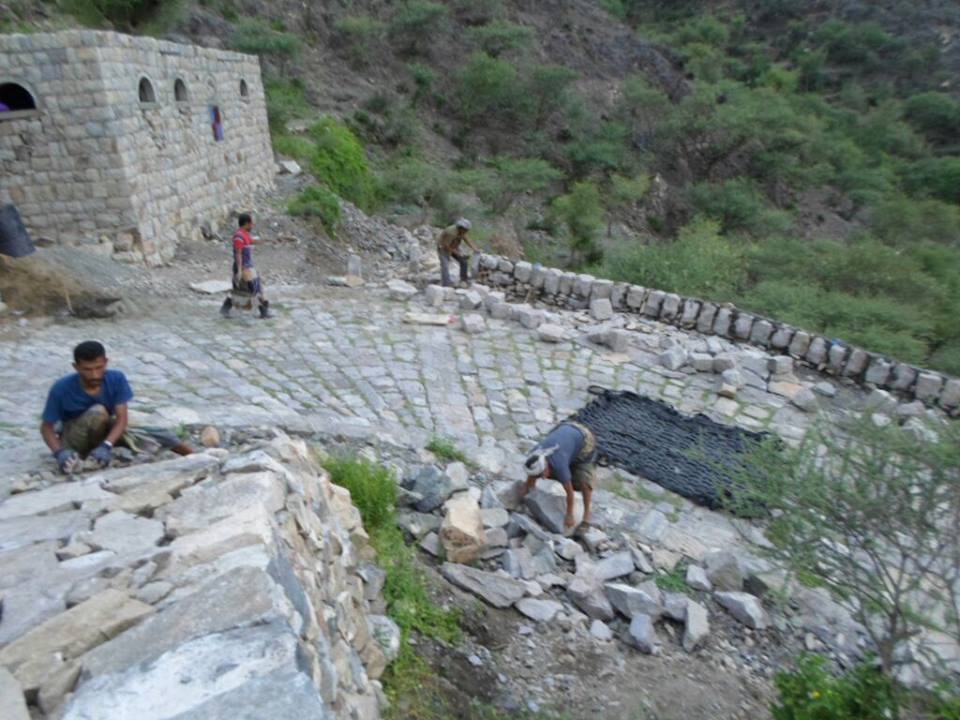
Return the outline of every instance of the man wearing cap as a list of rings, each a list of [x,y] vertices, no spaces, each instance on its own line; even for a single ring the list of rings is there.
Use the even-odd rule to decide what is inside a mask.
[[[596,456],[596,440],[590,428],[576,422],[568,421],[557,426],[531,451],[523,466],[528,479],[519,492],[523,499],[534,487],[541,477],[562,482],[566,495],[566,512],[564,526],[567,533],[574,529],[574,491],[581,492],[583,496],[584,510],[582,525],[589,525]]]
[[[449,286],[453,285],[449,272],[449,263],[451,256],[458,261],[460,268],[460,282],[465,283],[469,282],[468,271],[468,258],[460,252],[460,244],[464,242],[477,253],[479,251],[467,234],[471,226],[469,220],[461,218],[453,225],[444,229],[437,238],[437,245],[441,268],[442,286]]]

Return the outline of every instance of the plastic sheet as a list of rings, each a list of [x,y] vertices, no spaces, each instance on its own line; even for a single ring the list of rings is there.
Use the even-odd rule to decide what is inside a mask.
[[[16,207],[11,204],[0,206],[0,254],[16,258],[32,254],[36,250],[29,236]]]
[[[589,391],[598,397],[568,419],[590,426],[596,437],[600,462],[617,466],[629,472],[648,479],[699,504],[712,508],[721,506],[745,454],[769,436],[719,424],[704,415],[686,416],[663,402],[630,392],[618,392],[594,386]]]

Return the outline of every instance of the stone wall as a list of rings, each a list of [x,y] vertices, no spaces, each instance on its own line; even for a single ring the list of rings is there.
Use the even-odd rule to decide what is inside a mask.
[[[271,185],[274,169],[259,63],[257,57],[107,32],[69,31],[50,34],[0,36],[0,80],[22,83],[37,99],[38,111],[0,120],[0,201],[17,204],[31,233],[64,244],[107,245],[117,259],[157,264],[171,259],[180,239],[198,236],[201,224],[221,221],[228,213],[249,207],[254,191]],[[222,140],[215,139],[211,118],[211,107],[219,108],[223,127]],[[140,102],[139,89],[142,78],[151,84],[155,102]],[[187,99],[175,99],[176,80],[182,81]]]
[[[895,392],[956,414],[960,408],[960,380],[935,371],[919,368],[845,343],[841,340],[815,334],[737,308],[730,304],[721,304],[666,292],[536,265],[523,261],[514,261],[494,255],[483,254],[475,259],[475,269],[478,279],[495,289],[504,291],[508,297],[526,302],[537,300],[545,304],[568,309],[586,309],[598,302],[604,306],[608,300],[613,311],[631,314],[688,329],[758,346],[782,354],[787,354],[821,372],[835,376],[848,378],[853,382]]]
[[[4,717],[26,717],[28,702],[34,718],[55,717],[66,720],[179,718],[300,717],[372,720],[380,716],[381,691],[377,679],[399,648],[399,629],[380,610],[383,573],[373,565],[359,515],[346,490],[336,487],[313,461],[306,443],[284,437],[234,456],[221,449],[170,461],[108,470],[72,481],[25,488],[0,503],[0,706]]]

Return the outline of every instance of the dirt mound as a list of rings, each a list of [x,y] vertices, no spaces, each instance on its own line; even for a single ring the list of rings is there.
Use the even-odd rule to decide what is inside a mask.
[[[119,264],[95,252],[72,248],[41,248],[30,256],[16,259],[0,256],[0,294],[9,308],[31,315],[43,315],[67,313],[81,318],[110,317],[133,308],[134,289],[143,270]]]

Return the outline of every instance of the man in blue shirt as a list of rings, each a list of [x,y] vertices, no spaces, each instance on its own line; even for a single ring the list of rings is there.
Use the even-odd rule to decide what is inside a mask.
[[[192,448],[168,431],[155,428],[130,428],[128,422],[128,403],[134,396],[124,373],[107,368],[108,362],[103,345],[94,341],[85,341],[74,348],[74,367],[77,372],[59,379],[50,389],[42,415],[41,435],[55,457],[61,471],[68,474],[80,471],[85,457],[101,467],[107,467],[112,460],[113,447],[119,443],[135,449],[139,441],[145,440],[170,449],[178,454],[185,455],[192,453]]]
[[[564,529],[568,533],[574,529],[574,491],[582,492],[584,505],[582,525],[589,525],[596,459],[596,442],[592,431],[586,426],[569,420],[557,426],[531,451],[524,464],[527,481],[521,488],[521,497],[525,497],[535,486],[540,478],[554,479],[562,483],[566,494],[566,510]]]

